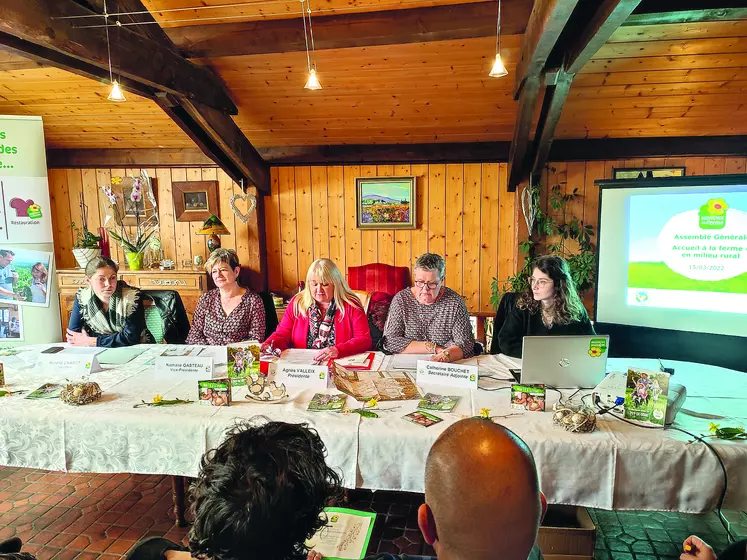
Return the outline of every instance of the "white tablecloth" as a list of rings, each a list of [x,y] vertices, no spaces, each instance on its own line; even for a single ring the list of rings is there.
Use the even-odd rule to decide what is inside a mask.
[[[328,449],[328,462],[342,473],[346,486],[423,492],[424,462],[431,444],[445,428],[463,417],[477,415],[482,408],[490,408],[492,416],[511,415],[498,420],[523,438],[535,454],[542,486],[549,502],[612,509],[643,509],[701,512],[714,508],[724,481],[717,460],[703,444],[689,444],[690,437],[672,430],[652,430],[634,427],[608,416],[599,417],[598,430],[591,434],[572,434],[551,425],[551,414],[510,410],[509,391],[465,390],[424,385],[423,390],[463,396],[452,414],[438,413],[445,421],[427,428],[402,420],[402,416],[416,409],[417,401],[379,403],[379,419],[360,418],[358,414],[310,413],[306,409],[315,390],[290,390],[292,400],[279,404],[258,404],[244,399],[245,388],[235,389],[232,407],[211,407],[198,404],[133,409],[133,405],[159,394],[167,398],[196,398],[196,382],[159,380],[145,363],[164,347],[149,347],[147,351],[125,366],[112,367],[90,376],[102,386],[103,400],[81,407],[69,406],[58,400],[29,400],[20,395],[0,399],[0,465],[80,472],[124,472],[196,476],[203,452],[217,445],[226,429],[239,419],[260,415],[277,421],[306,422],[318,430]],[[665,365],[677,368],[674,381],[688,386],[687,409],[726,416],[718,422],[725,426],[745,425],[747,417],[747,375],[719,368],[667,361]],[[730,487],[724,507],[747,510],[747,443],[711,440],[727,466]],[[6,367],[11,390],[31,390],[47,382],[61,381],[54,374],[23,363],[33,363],[39,348],[30,347]],[[676,425],[699,435],[707,432],[709,420],[679,414]],[[468,361],[479,365],[481,374],[505,374],[505,367],[493,356],[482,356]],[[644,360],[609,360],[608,369],[622,371],[629,365],[655,367],[659,364]],[[496,389],[509,383],[482,377],[480,387]],[[548,410],[559,397],[548,391]]]

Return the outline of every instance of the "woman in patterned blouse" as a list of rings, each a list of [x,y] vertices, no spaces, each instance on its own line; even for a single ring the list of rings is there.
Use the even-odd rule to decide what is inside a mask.
[[[265,313],[262,300],[257,294],[240,286],[237,281],[240,270],[240,264],[235,251],[226,249],[215,249],[205,265],[205,269],[210,273],[217,288],[209,291],[201,296],[198,302],[189,334],[186,340],[187,344],[221,345],[250,340],[262,341],[265,336]]]
[[[431,361],[450,362],[474,356],[474,338],[466,305],[457,293],[443,285],[445,276],[445,261],[440,255],[427,253],[417,259],[414,270],[414,286],[400,291],[393,298],[383,333],[385,350],[395,353],[433,354]]]
[[[262,351],[270,347],[282,350],[292,347],[296,348],[319,349],[314,359],[319,362],[360,353],[372,349],[372,340],[367,318],[359,299],[351,290],[345,281],[340,271],[333,261],[323,258],[313,262],[308,270],[305,288],[292,299],[277,329],[262,346]]]

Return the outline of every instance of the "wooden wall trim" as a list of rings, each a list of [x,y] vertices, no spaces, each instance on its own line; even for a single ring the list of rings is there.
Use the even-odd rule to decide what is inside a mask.
[[[483,142],[479,143],[450,143],[383,145],[350,145],[271,147],[257,148],[260,154],[269,165],[277,167],[303,165],[457,163],[504,163],[508,161],[510,142]],[[747,156],[747,136],[629,138],[609,139],[561,139],[553,141],[549,161],[594,161],[618,159],[664,157],[728,156]],[[47,165],[49,169],[70,168],[143,167],[208,167],[216,165],[198,149],[47,149]]]
[[[47,165],[49,169],[64,168],[82,168],[133,167],[137,166],[148,167],[206,167],[215,166],[215,163],[198,148],[187,148],[169,149],[163,148],[161,149],[48,149],[46,153],[47,157]]]

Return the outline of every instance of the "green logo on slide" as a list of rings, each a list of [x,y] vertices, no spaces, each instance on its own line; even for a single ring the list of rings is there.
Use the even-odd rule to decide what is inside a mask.
[[[710,199],[705,205],[701,206],[699,213],[699,225],[701,229],[723,229],[726,224],[726,212],[728,209],[728,204],[721,198],[716,199]]]

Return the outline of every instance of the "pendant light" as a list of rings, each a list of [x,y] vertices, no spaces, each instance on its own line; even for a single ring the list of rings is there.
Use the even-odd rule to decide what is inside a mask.
[[[107,98],[110,101],[118,103],[125,102],[126,98],[121,90],[117,81],[113,79],[111,56],[109,33],[108,15],[106,1],[104,0],[103,4],[106,36],[110,82],[112,84],[112,88]],[[122,25],[118,22],[119,25]]]
[[[500,50],[501,30],[501,0],[498,0],[497,34],[496,35],[496,53],[495,60],[489,75],[491,77],[501,77],[506,76],[508,72],[501,58]]]
[[[316,74],[316,64],[313,31],[311,23],[311,11],[310,4],[308,4],[308,11],[304,9],[304,2],[309,0],[301,0],[302,8],[302,13],[307,59],[308,78],[304,88],[310,90],[320,90],[322,87]],[[313,55],[314,62],[312,67],[312,58],[309,51],[309,34],[311,38],[311,51]],[[306,18],[308,17],[308,34],[307,31]]]

